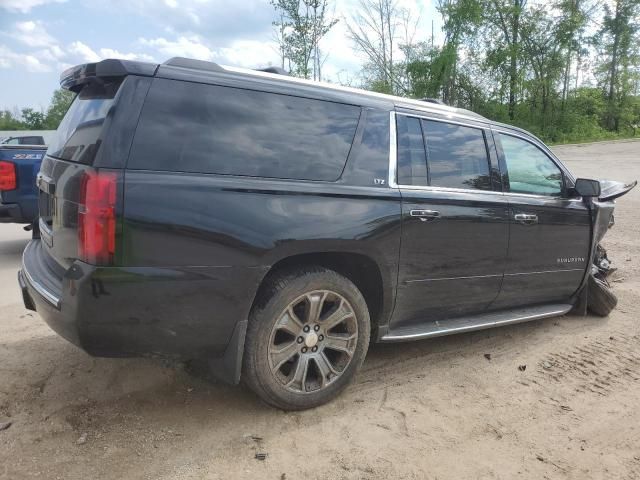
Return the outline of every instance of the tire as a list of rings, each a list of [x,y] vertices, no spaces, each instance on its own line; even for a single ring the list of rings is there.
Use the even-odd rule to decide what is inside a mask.
[[[302,410],[316,407],[333,399],[341,393],[351,381],[364,360],[369,345],[370,329],[370,316],[364,297],[352,282],[334,271],[319,267],[309,267],[282,273],[270,281],[257,301],[249,317],[243,363],[243,379],[246,385],[268,404],[283,410]]]
[[[587,307],[589,311],[598,316],[605,317],[616,307],[618,301],[616,295],[611,290],[607,283],[590,274],[588,288],[588,294]]]

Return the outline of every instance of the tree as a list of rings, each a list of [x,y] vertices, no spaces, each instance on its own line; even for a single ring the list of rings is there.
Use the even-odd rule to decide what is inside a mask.
[[[402,15],[406,16],[406,12],[398,8],[395,0],[359,0],[358,9],[347,24],[348,33],[357,50],[364,54],[368,60],[364,70],[369,78],[369,83],[377,92],[407,94],[407,89],[401,80],[401,71],[397,68],[394,58],[397,49],[398,35],[398,27],[402,22]]]
[[[22,119],[25,125],[26,129],[31,130],[39,130],[44,129],[45,125],[45,114],[42,112],[38,112],[31,108],[23,108],[21,114],[22,112]]]
[[[519,63],[521,52],[521,21],[527,0],[485,0],[483,21],[487,29],[486,34],[488,39],[494,39],[495,45],[493,49],[491,59],[494,67],[501,64],[507,59],[508,90],[509,94],[508,106],[509,118],[512,122],[515,117],[518,85],[520,77]]]
[[[632,93],[634,86],[634,80],[637,79],[640,51],[638,33],[639,28],[638,19],[640,8],[640,0],[614,0],[613,5],[604,4],[604,20],[601,28],[595,38],[596,43],[600,45],[600,61],[596,68],[597,77],[607,99],[608,109],[604,123],[609,130],[619,131],[621,118],[624,114],[625,99]]]
[[[47,110],[46,117],[44,121],[45,128],[50,129],[56,129],[65,115],[75,96],[73,92],[63,89],[56,89],[53,94],[50,106]]]
[[[337,23],[337,19],[328,19],[328,0],[270,0],[279,15],[279,20],[272,23],[276,29],[276,38],[279,43],[283,68],[287,59],[293,73],[303,78],[312,78],[319,81],[321,77],[322,58],[319,44],[321,40],[331,29]]]

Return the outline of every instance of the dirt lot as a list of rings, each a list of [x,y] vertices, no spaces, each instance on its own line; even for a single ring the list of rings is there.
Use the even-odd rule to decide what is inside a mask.
[[[213,384],[159,360],[124,360],[94,359],[55,335],[35,315],[23,308],[14,277],[29,234],[14,226],[0,226],[0,422],[12,422],[10,428],[0,432],[0,478],[91,479],[289,479],[316,478],[329,479],[398,478],[421,479],[640,479],[640,240],[640,188],[618,202],[616,225],[604,241],[618,270],[613,283],[621,304],[608,319],[566,317],[410,344],[373,346],[355,385],[330,405],[303,413],[283,413],[264,406],[246,389]],[[640,178],[640,143],[622,142],[556,148],[559,155],[578,175],[626,180]],[[264,462],[254,458],[256,451],[269,454]]]

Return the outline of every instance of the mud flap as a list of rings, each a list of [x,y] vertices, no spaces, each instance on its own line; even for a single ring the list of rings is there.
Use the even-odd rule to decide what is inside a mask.
[[[208,359],[208,364],[211,374],[216,378],[226,383],[235,385],[239,383],[241,375],[245,338],[248,322],[247,320],[242,320],[237,323],[225,352],[221,357]]]

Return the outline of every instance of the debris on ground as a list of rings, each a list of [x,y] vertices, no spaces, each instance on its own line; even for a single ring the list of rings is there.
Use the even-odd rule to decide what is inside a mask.
[[[486,353],[485,355],[484,353],[484,357],[488,360],[490,361],[491,359],[491,354]]]
[[[267,458],[268,454],[266,453],[256,453],[255,455],[255,459],[262,461],[263,461]]]
[[[519,365],[518,368],[518,370],[524,372],[526,370],[527,366],[528,365]]]
[[[12,424],[12,422],[0,422],[0,431],[7,430]]]
[[[542,364],[543,368],[546,369],[551,369],[553,365],[549,362],[548,361],[544,361]]]
[[[87,441],[87,434],[83,432],[76,442],[79,445],[84,445]]]

